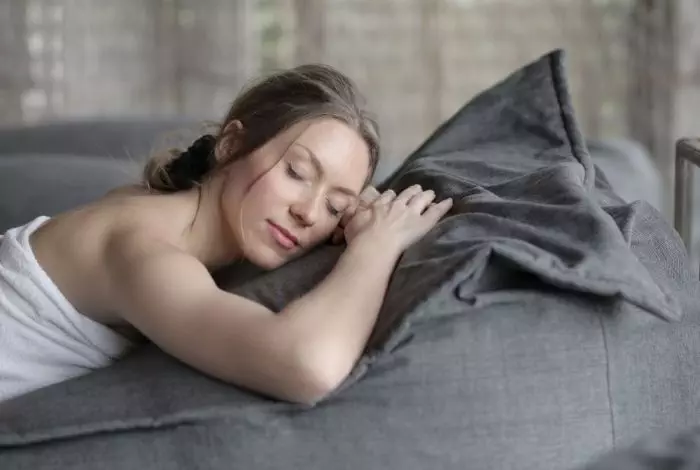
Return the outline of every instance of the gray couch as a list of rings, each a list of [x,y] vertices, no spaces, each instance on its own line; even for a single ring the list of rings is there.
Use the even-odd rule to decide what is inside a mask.
[[[628,175],[648,167],[649,185],[658,184],[658,177],[644,152],[622,150],[616,143],[582,141],[568,95],[561,52],[553,52],[516,73],[473,100],[429,137],[382,185],[399,189],[416,181],[436,188],[439,195],[459,197],[453,213],[437,231],[406,254],[398,266],[370,347],[341,389],[328,400],[308,409],[267,399],[205,377],[148,346],[110,368],[30,394],[0,406],[0,468],[150,469],[245,468],[268,469],[568,469],[584,465],[610,450],[623,449],[642,436],[661,431],[677,431],[700,423],[700,339],[700,290],[678,237],[653,207],[659,201],[632,202],[650,197],[647,188],[623,187]],[[0,228],[13,225],[40,213],[52,213],[89,199],[136,174],[132,162],[90,148],[81,156],[77,142],[89,134],[78,130],[76,134],[58,133],[62,139],[25,151],[13,143],[12,154],[0,158]],[[338,248],[325,246],[296,262],[259,277],[233,280],[224,273],[216,277],[222,287],[276,308],[309,288],[337,258]],[[595,469],[646,467],[617,467],[620,457],[593,463]],[[63,153],[61,140],[73,146]],[[683,458],[692,459],[692,447]]]

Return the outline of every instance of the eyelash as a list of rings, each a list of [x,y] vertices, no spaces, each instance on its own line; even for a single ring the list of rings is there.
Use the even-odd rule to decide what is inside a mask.
[[[291,164],[287,164],[287,174],[292,178],[299,181],[303,181],[304,179],[299,173],[295,171]],[[337,209],[330,204],[330,202],[327,202],[327,209],[330,215],[337,218],[341,215],[342,211]]]
[[[299,173],[295,171],[291,164],[287,164],[287,175],[296,180],[303,181],[304,179]]]
[[[339,210],[334,207],[328,201],[327,206],[328,211],[332,217],[338,217],[340,216],[342,211]]]

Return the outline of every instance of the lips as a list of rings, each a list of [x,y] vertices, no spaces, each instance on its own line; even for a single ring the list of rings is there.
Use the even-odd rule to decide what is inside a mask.
[[[288,250],[289,250],[299,245],[298,239],[286,229],[270,221],[269,222],[270,231],[272,236],[279,245]]]

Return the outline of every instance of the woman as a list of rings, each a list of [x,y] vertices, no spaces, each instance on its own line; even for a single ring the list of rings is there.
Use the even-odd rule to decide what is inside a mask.
[[[51,218],[42,217],[6,233],[0,245],[0,401],[103,367],[125,354],[133,345],[133,332],[147,337],[166,352],[205,373],[274,398],[312,404],[333,390],[348,374],[361,353],[375,321],[394,264],[404,249],[428,232],[451,207],[451,200],[434,203],[435,193],[414,186],[397,195],[388,191],[360,205],[358,196],[371,179],[378,157],[378,139],[375,126],[358,104],[354,85],[340,73],[326,66],[303,66],[270,76],[249,88],[235,101],[216,134],[200,137],[187,151],[148,162],[143,186],[117,189],[94,203]],[[276,268],[327,239],[340,226],[348,246],[330,274],[313,290],[276,313],[254,302],[218,289],[209,271],[243,258],[267,270]]]

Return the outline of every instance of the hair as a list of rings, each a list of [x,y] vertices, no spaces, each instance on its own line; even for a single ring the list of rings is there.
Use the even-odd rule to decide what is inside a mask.
[[[357,131],[368,146],[370,158],[370,166],[366,184],[370,182],[378,163],[379,155],[379,131],[375,121],[363,107],[363,101],[353,82],[339,71],[327,65],[309,64],[274,73],[262,78],[246,87],[235,100],[214,135],[205,135],[196,140],[187,150],[171,150],[164,155],[152,157],[146,164],[143,174],[144,184],[151,189],[164,192],[175,192],[189,189],[200,184],[218,169],[255,151],[281,132],[302,121],[320,118],[332,118],[344,123]],[[230,124],[239,120],[243,129]],[[220,151],[219,158],[214,157],[216,150]],[[225,142],[234,142],[229,147]]]

